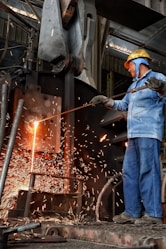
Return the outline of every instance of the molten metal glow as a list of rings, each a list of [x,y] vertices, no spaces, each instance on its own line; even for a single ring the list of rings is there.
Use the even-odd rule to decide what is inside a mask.
[[[31,165],[31,171],[29,172],[33,172],[34,158],[35,154],[35,150],[36,138],[37,130],[39,123],[38,121],[34,121],[34,130],[33,137],[32,146],[32,150]]]
[[[17,194],[19,190],[23,190],[27,191],[29,189],[28,186],[22,185],[20,186],[19,187],[16,193]]]
[[[36,129],[38,127],[39,123],[38,121],[34,121],[34,129]]]

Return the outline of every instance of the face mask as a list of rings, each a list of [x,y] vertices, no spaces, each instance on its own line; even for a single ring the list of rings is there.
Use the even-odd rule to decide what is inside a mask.
[[[147,59],[143,58],[135,58],[137,59],[133,59],[132,62],[135,63],[136,67],[136,77],[132,80],[138,80],[140,65],[141,64],[143,64],[149,66],[149,63]]]

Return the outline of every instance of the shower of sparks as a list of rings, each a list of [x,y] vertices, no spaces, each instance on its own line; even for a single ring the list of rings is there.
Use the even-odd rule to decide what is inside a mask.
[[[21,144],[21,136],[19,146],[20,150],[20,154],[18,153],[19,149],[14,151],[11,161],[11,166],[9,172],[9,177],[7,178],[7,182],[0,211],[0,217],[4,217],[7,215],[4,211],[15,208],[19,190],[24,188],[22,186],[29,186],[29,180],[27,176],[31,167],[31,173],[35,168],[35,172],[47,174],[44,176],[37,176],[35,183],[36,189],[42,192],[55,193],[63,193],[64,189],[64,181],[61,179],[57,179],[47,175],[51,174],[60,176],[64,176],[64,167],[65,163],[64,154],[64,137],[61,136],[60,152],[51,154],[45,152],[43,153],[35,153],[35,148],[37,129],[40,122],[77,110],[78,110],[91,105],[87,104],[62,113],[51,116],[45,119],[40,120],[33,122],[33,137],[32,150],[31,152],[23,151]],[[91,125],[87,124],[80,134],[80,137],[74,137],[74,139],[77,143],[77,147],[73,151],[74,156],[72,160],[76,162],[72,168],[71,173],[84,180],[83,185],[83,195],[85,196],[84,211],[95,210],[96,201],[101,189],[97,187],[100,181],[112,175],[117,174],[117,171],[109,168],[105,159],[105,148],[111,148],[111,143],[108,134],[106,134],[99,139],[99,135],[96,131],[91,129]],[[67,131],[66,124],[61,116],[61,126],[62,134],[66,134]],[[43,207],[37,207],[37,211],[44,211],[46,208],[46,198],[41,205]],[[103,147],[102,144],[100,149],[94,146],[100,141],[101,142],[105,141]],[[94,183],[94,187],[88,187],[88,181]],[[74,135],[75,127],[70,127],[71,131]],[[119,181],[118,176],[115,180],[115,185]],[[123,201],[119,198],[119,202],[117,206]],[[63,202],[58,205],[63,208]],[[81,120],[77,120],[78,124],[80,124]],[[118,196],[118,192],[114,190],[116,195]],[[66,152],[70,155],[71,151]],[[78,205],[76,201],[74,206]],[[74,186],[75,190],[78,186]],[[100,205],[103,205],[102,201]]]

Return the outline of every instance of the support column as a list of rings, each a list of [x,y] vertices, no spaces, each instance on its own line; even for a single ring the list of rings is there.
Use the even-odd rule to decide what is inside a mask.
[[[104,55],[105,45],[108,33],[109,33],[109,29],[110,21],[100,16],[97,16],[96,24],[96,33],[94,45],[92,51],[92,76],[96,85],[97,90],[100,92],[102,91],[102,84],[101,80],[102,70],[102,63]]]

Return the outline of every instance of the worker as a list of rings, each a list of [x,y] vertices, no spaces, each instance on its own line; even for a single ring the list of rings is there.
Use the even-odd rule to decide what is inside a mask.
[[[115,100],[102,95],[98,95],[92,98],[90,102],[93,105],[102,104],[107,108],[111,108],[122,111],[127,111],[127,133],[128,141],[123,162],[122,172],[123,178],[124,206],[124,212],[113,217],[113,221],[117,223],[151,224],[162,224],[161,186],[160,147],[163,136],[164,126],[164,105],[166,101],[166,76],[162,73],[153,71],[150,67],[151,58],[148,52],[143,49],[137,49],[130,54],[124,64],[124,66],[132,76],[133,81],[129,87],[124,97],[120,100]],[[145,89],[140,91],[135,90],[140,87],[145,87]]]

